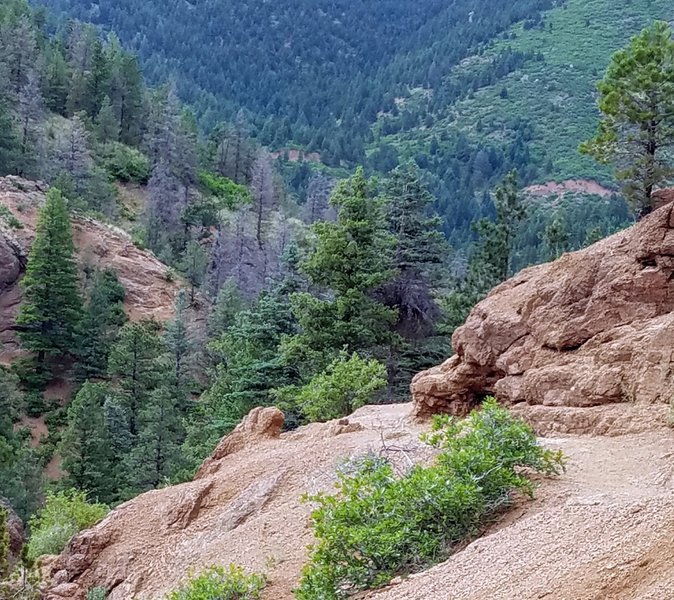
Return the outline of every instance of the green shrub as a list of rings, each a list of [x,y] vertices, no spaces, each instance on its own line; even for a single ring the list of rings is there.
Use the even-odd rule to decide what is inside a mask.
[[[87,502],[85,492],[71,491],[56,493],[48,493],[45,506],[30,522],[30,528],[32,532],[28,545],[28,557],[33,560],[43,555],[58,554],[63,550],[73,535],[92,526],[105,517],[109,510],[108,506],[101,504],[92,504]]]
[[[514,418],[491,398],[480,409],[464,420],[440,418],[435,421],[433,432],[422,439],[440,451],[433,466],[415,466],[404,477],[397,477],[391,464],[383,458],[366,458],[354,474],[339,474],[337,496],[320,494],[309,499],[317,504],[312,520],[317,543],[312,547],[309,565],[305,567],[300,585],[295,594],[299,600],[333,600],[345,598],[359,590],[376,588],[388,583],[394,576],[418,571],[445,559],[461,541],[476,535],[487,519],[509,503],[514,492],[533,494],[534,487],[523,468],[547,474],[559,474],[563,464],[561,453],[540,448],[532,430],[524,423]]]
[[[214,566],[207,569],[198,576],[190,577],[187,583],[167,596],[167,600],[255,600],[259,598],[266,584],[266,578],[259,574],[247,574],[242,568],[231,564],[228,568]]]
[[[143,184],[148,181],[150,173],[150,167],[148,158],[142,152],[118,142],[107,142],[103,149],[103,165],[105,169],[111,176],[120,181],[127,182],[132,182]]]
[[[339,359],[332,362],[325,371],[316,375],[303,387],[291,386],[274,390],[274,394],[281,408],[291,412],[296,409],[311,421],[326,421],[342,417],[367,404],[376,392],[386,385],[386,367],[375,359],[365,360],[355,353],[350,357],[343,353]]]
[[[86,596],[86,600],[106,600],[107,596],[107,592],[105,588],[101,587],[95,587],[90,589],[89,589]]]

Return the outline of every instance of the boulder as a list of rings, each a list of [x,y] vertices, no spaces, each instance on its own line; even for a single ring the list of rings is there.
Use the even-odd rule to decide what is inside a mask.
[[[464,325],[455,332],[452,341],[456,354],[443,364],[417,375],[412,384],[415,416],[422,417],[441,412],[462,415],[467,413],[487,395],[495,395],[506,404],[523,403],[536,406],[585,408],[618,403],[667,405],[674,397],[674,313],[674,205],[668,204],[650,214],[636,225],[580,251],[567,254],[554,262],[529,268],[497,287],[473,309]],[[661,419],[664,411],[655,409],[652,413]]]

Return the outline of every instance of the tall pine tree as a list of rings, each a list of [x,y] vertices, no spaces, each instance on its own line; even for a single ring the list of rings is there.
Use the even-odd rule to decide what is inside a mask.
[[[74,258],[74,247],[69,216],[66,201],[58,189],[52,188],[47,195],[46,203],[39,213],[35,238],[29,256],[26,274],[22,282],[25,297],[17,319],[18,333],[25,348],[36,354],[39,367],[43,368],[46,358],[60,358],[70,354],[75,346],[76,331],[81,315],[82,303],[79,291],[77,270]]]

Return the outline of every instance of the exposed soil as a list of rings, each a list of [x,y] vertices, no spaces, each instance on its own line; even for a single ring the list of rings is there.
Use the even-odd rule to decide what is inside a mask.
[[[578,179],[559,182],[550,182],[543,184],[533,185],[526,188],[524,192],[529,195],[539,197],[561,196],[567,193],[596,195],[602,197],[609,197],[615,193],[615,191],[605,187],[595,181]]]

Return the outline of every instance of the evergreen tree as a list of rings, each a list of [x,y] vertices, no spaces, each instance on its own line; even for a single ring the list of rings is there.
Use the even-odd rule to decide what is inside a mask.
[[[151,320],[138,323],[128,323],[120,330],[117,341],[112,348],[109,359],[109,373],[116,381],[120,387],[123,406],[127,410],[129,419],[129,429],[132,435],[136,435],[139,430],[139,415],[151,392],[158,387],[166,371],[166,367],[159,359],[163,352],[163,345],[158,333],[158,325]]]
[[[6,106],[0,100],[0,174],[5,175],[15,172],[18,150],[13,119]]]
[[[652,195],[657,186],[670,179],[674,172],[669,154],[674,143],[674,42],[670,25],[663,21],[658,21],[632,39],[628,46],[614,55],[604,78],[599,84],[599,107],[603,115],[596,137],[581,146],[581,150],[594,156],[600,161],[615,163],[617,178],[624,182],[623,192],[639,214],[647,214],[652,208]]]
[[[110,394],[105,399],[103,406],[103,412],[107,443],[109,447],[109,452],[113,459],[107,474],[111,480],[110,487],[114,492],[110,502],[111,503],[127,499],[130,490],[132,492],[127,460],[133,447],[134,440],[130,430],[128,411],[124,408],[123,401],[115,394]]]
[[[58,189],[53,188],[48,192],[45,205],[39,212],[35,238],[29,256],[26,274],[22,282],[25,297],[17,319],[19,336],[27,350],[36,353],[40,369],[48,357],[58,358],[70,354],[75,346],[76,331],[81,315],[82,306],[79,291],[70,221],[65,200]]]
[[[8,512],[0,503],[0,583],[9,576],[10,572],[9,554],[10,550],[10,540],[8,528]]]
[[[249,309],[238,312],[233,323],[222,335],[211,342],[209,348],[217,363],[212,373],[212,384],[202,397],[190,419],[185,452],[195,466],[204,459],[223,435],[230,431],[253,407],[272,405],[271,389],[295,383],[296,379],[295,369],[287,363],[277,349],[283,339],[294,334],[296,330],[287,291],[282,285],[270,292],[263,292],[255,304]]]
[[[339,212],[337,223],[321,222],[314,225],[315,245],[300,267],[316,290],[322,290],[320,296],[304,292],[292,296],[293,312],[299,323],[300,333],[283,343],[283,350],[290,364],[298,364],[308,376],[325,368],[342,349],[363,355],[380,354],[391,339],[391,326],[396,318],[396,312],[373,298],[374,291],[393,277],[391,258],[395,240],[386,230],[380,201],[374,197],[362,169],[358,169],[353,177],[339,185],[331,200]]]
[[[385,305],[396,312],[395,332],[399,335],[393,337],[386,360],[388,375],[387,397],[390,401],[397,397],[406,397],[411,379],[415,373],[436,363],[446,354],[447,340],[436,338],[436,326],[442,313],[436,299],[443,280],[441,266],[446,263],[449,248],[439,228],[441,219],[430,214],[434,199],[423,182],[419,169],[413,164],[406,164],[393,171],[384,190],[386,225],[396,242],[391,265],[395,273],[394,277],[379,288],[376,295]]]
[[[181,443],[185,440],[180,408],[180,399],[170,386],[163,385],[150,393],[140,413],[139,422],[139,432],[136,445],[131,454],[132,479],[137,490],[141,491],[154,488],[177,473],[182,465]]]
[[[41,495],[42,471],[35,452],[31,450],[21,430],[16,430],[14,426],[15,422],[18,418],[18,410],[23,404],[23,399],[18,390],[16,378],[4,368],[0,368],[0,496],[7,498],[19,515],[25,518],[36,508]]]
[[[187,244],[180,264],[181,268],[190,284],[190,302],[194,304],[196,288],[203,284],[208,268],[209,258],[206,252],[198,241],[192,240]]]
[[[218,294],[210,314],[208,325],[210,338],[216,339],[226,332],[234,323],[237,314],[244,310],[246,303],[234,279],[230,278],[225,281]]]
[[[79,328],[77,350],[78,363],[77,368],[78,375],[81,380],[104,377],[107,373],[107,364],[112,345],[120,328],[126,320],[123,303],[125,295],[125,291],[114,272],[110,270],[95,272],[88,301]]]
[[[102,502],[110,502],[114,497],[114,488],[115,482],[112,470],[113,461],[122,459],[112,455],[104,417],[103,405],[112,392],[108,385],[86,382],[77,394],[68,409],[68,424],[62,439],[60,450],[68,484],[80,490],[86,491],[89,497]]]
[[[176,396],[182,398],[183,407],[187,393],[186,388],[189,377],[190,365],[188,361],[194,350],[194,345],[190,337],[187,324],[187,301],[185,292],[181,290],[176,298],[175,307],[175,314],[173,320],[167,324],[163,338],[170,359],[174,392]]]
[[[106,95],[103,100],[99,111],[95,118],[96,132],[99,140],[103,142],[110,141],[116,141],[119,139],[120,129],[119,121],[111,102],[110,98]]]
[[[546,247],[548,260],[554,260],[560,257],[564,252],[568,251],[570,242],[568,230],[565,221],[559,216],[555,216],[551,222],[546,227],[541,238]]]

